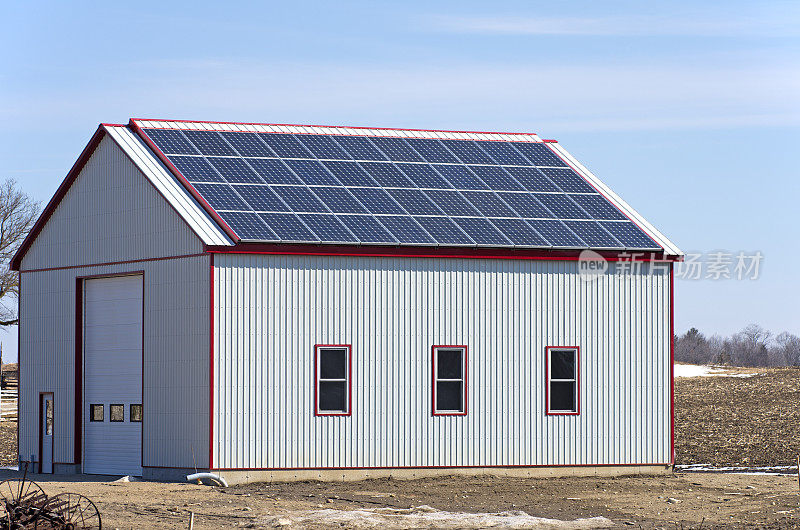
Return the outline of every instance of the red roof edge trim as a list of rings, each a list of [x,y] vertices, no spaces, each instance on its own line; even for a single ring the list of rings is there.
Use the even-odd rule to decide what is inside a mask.
[[[97,129],[57,190],[44,209],[29,233],[23,241],[19,248],[10,261],[10,268],[15,271],[19,271],[22,259],[49,219],[95,150],[106,133],[104,124],[100,124]]]
[[[543,139],[542,142],[545,143],[558,143],[558,141],[554,139]]]
[[[250,125],[273,126],[300,127],[312,127],[341,128],[363,130],[409,131],[410,132],[432,132],[455,133],[480,134],[500,134],[520,136],[527,135],[536,135],[536,133],[530,132],[512,132],[490,131],[454,130],[407,128],[377,127],[334,125],[291,124],[285,123],[238,122],[228,121],[179,120],[173,119],[131,118],[131,123],[138,121],[146,121],[180,123],[199,123],[221,125]]]
[[[226,234],[235,242],[242,240],[216,211],[188,181],[176,167],[172,163],[166,155],[160,150],[136,122],[132,118],[128,124],[132,129],[179,181],[183,187],[200,205]]]
[[[239,243],[234,246],[226,246],[206,245],[205,251],[211,253],[282,255],[353,256],[382,257],[401,257],[499,259],[551,260],[577,261],[580,257],[582,250],[484,248],[466,247],[426,247],[404,246],[382,246],[376,245],[360,246],[266,243]],[[608,261],[666,262],[679,261],[676,257],[667,255],[662,251],[646,252],[594,251]]]

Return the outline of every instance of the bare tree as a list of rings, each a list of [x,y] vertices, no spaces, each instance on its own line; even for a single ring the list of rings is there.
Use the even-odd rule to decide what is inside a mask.
[[[18,321],[17,305],[19,292],[18,274],[9,268],[10,261],[33,226],[38,216],[39,210],[39,204],[18,188],[16,181],[12,179],[8,179],[0,184],[0,260],[3,266],[0,272],[0,326],[16,325]]]
[[[791,334],[787,332],[783,332],[776,337],[775,342],[776,342],[775,353],[776,360],[782,361],[787,366],[800,366],[800,337]]]

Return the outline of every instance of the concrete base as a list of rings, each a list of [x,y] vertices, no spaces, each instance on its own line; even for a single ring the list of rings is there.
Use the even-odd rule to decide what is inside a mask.
[[[142,479],[149,480],[171,482],[186,482],[186,476],[198,472],[203,472],[208,470],[200,469],[196,470],[193,468],[165,468],[143,467]]]
[[[671,474],[674,469],[671,465],[613,465],[609,466],[557,466],[535,467],[487,467],[465,468],[396,468],[374,469],[330,469],[211,471],[226,479],[229,485],[256,482],[285,482],[311,480],[326,481],[356,481],[375,478],[391,478],[401,480],[410,480],[422,478],[454,475],[463,476],[487,475],[526,478],[544,478],[573,476],[586,477],[605,477],[631,475],[662,475]]]
[[[79,465],[73,464],[60,464],[54,463],[53,468],[54,474],[77,474],[81,472]]]

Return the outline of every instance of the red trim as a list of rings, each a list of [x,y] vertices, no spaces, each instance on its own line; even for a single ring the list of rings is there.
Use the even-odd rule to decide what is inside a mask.
[[[432,389],[432,408],[431,410],[432,416],[466,416],[468,412],[468,345],[434,345],[431,347]],[[445,348],[458,349],[463,349],[464,357],[463,363],[464,369],[463,379],[464,383],[462,401],[464,409],[463,412],[437,412],[436,389],[436,353],[437,349],[447,349]]]
[[[580,415],[581,394],[580,393],[580,346],[547,346],[545,350],[545,416],[575,416]],[[550,411],[549,393],[550,375],[549,370],[550,350],[576,350],[575,360],[576,380],[576,412],[554,412]]]
[[[214,270],[214,254],[210,254],[210,260],[209,277],[210,281],[209,286],[209,427],[208,464],[209,470],[213,470],[214,442],[214,357],[215,321]]]
[[[13,270],[19,270],[22,259],[55,210],[58,205],[65,195],[80,172],[88,161],[105,134],[104,128],[100,124],[88,143],[47,205],[29,233],[22,243],[19,248],[10,261],[10,268]]]
[[[83,278],[75,278],[75,284],[76,288],[75,295],[75,350],[74,383],[74,394],[75,400],[74,407],[74,416],[75,420],[74,429],[74,462],[79,466],[82,462],[82,432],[83,420],[82,416],[83,410],[83,308]]]
[[[559,260],[578,261],[582,250],[520,249],[471,247],[441,247],[389,246],[371,245],[355,246],[299,244],[240,243],[233,246],[206,245],[205,250],[210,253],[287,255],[402,257],[472,258],[477,259],[517,259],[540,260]],[[678,257],[665,255],[661,252],[644,253],[640,256],[635,256],[618,251],[599,251],[600,255],[610,262],[619,261],[664,262],[679,261]]]
[[[160,261],[167,260],[187,258],[204,256],[208,254],[204,252],[200,253],[168,256],[156,258],[151,258],[131,260],[88,264],[69,266],[44,268],[23,270],[18,272],[23,273],[38,272],[84,268],[116,265],[136,263]]]
[[[651,235],[648,230],[646,230],[641,226],[626,213],[621,210],[617,205],[615,201],[608,197],[604,192],[597,188],[594,184],[584,177],[582,173],[556,151],[548,145],[547,148],[556,156],[560,159],[603,197],[626,218],[636,226],[652,240],[657,246],[662,247]],[[550,141],[546,143],[558,143],[554,141]]]
[[[313,374],[314,380],[314,415],[323,417],[334,416],[342,416],[347,417],[352,416],[352,345],[348,344],[315,344],[314,349],[314,370]],[[318,370],[318,357],[320,348],[330,348],[346,348],[348,351],[347,355],[348,367],[348,389],[347,404],[348,410],[344,413],[321,412],[318,407],[318,387],[319,383]]]
[[[238,241],[241,239],[227,224],[216,211],[190,183],[172,163],[169,159],[155,144],[134,120],[130,120],[129,125],[134,131],[148,146],[172,173],[189,193],[212,218],[227,235],[234,241]]]
[[[669,339],[670,349],[669,347],[670,355],[670,463],[674,465],[675,461],[675,414],[674,391],[674,265],[670,264],[670,299],[669,303],[670,319],[670,334]]]
[[[543,139],[542,142],[545,143],[558,143],[558,141],[554,139]]]
[[[289,467],[281,468],[277,467],[255,468],[219,468],[215,471],[302,471],[307,470],[311,471],[322,470],[364,470],[387,469],[449,469],[514,468],[573,468],[596,467],[623,467],[646,466],[659,466],[668,467],[672,465],[671,463],[665,463],[661,462],[653,463],[645,462],[647,463],[581,464],[537,465],[475,465],[453,466],[376,466],[370,467],[364,466],[360,467],[356,466],[352,467]]]
[[[292,124],[267,123],[249,122],[204,121],[200,120],[149,119],[142,118],[130,118],[132,123],[139,121],[168,122],[171,123],[195,123],[225,125],[250,125],[273,126],[296,127],[312,127],[343,128],[361,130],[376,130],[397,131],[420,132],[434,132],[457,133],[480,134],[496,134],[528,136],[535,136],[537,133],[515,132],[479,131],[449,130],[427,129],[393,128],[379,127],[328,125]],[[226,129],[218,129],[222,132]]]

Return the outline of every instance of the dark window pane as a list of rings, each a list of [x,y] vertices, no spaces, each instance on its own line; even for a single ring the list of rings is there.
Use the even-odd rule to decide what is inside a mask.
[[[436,411],[454,411],[463,412],[463,398],[462,387],[463,383],[459,381],[442,381],[437,382],[436,395]]]
[[[319,384],[319,407],[320,411],[329,412],[346,412],[346,401],[347,383],[344,381],[321,381]]]
[[[437,349],[437,379],[461,379],[463,373],[462,360],[463,350],[457,349]]]
[[[319,350],[320,362],[320,378],[325,379],[342,379],[346,378],[347,350],[344,348],[323,348]]]
[[[550,411],[575,411],[575,382],[551,382],[550,387]]]
[[[53,405],[53,399],[45,399],[45,420],[46,424],[45,429],[45,435],[52,435],[53,433],[54,416]]]
[[[575,379],[575,352],[572,350],[551,350],[551,379]]]
[[[101,422],[104,421],[104,404],[91,404],[90,407],[90,421],[97,421]]]
[[[142,422],[143,408],[141,404],[130,404],[130,422]]]
[[[118,404],[113,404],[109,406],[110,410],[110,422],[124,422],[124,405]]]

